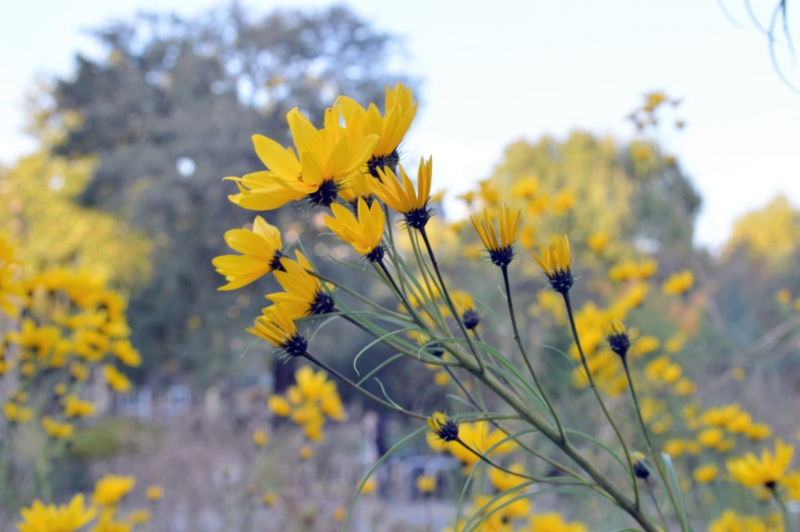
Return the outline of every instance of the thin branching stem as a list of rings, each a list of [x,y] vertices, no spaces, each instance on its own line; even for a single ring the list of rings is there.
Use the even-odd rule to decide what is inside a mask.
[[[459,326],[470,347],[470,348],[478,363],[480,375],[486,372],[485,364],[473,340],[472,336],[466,328],[453,303],[441,273],[426,231],[423,226],[419,231],[425,243],[432,264],[448,306],[455,320]]]
[[[649,478],[645,478],[644,481],[648,489],[648,492],[655,507],[660,518],[662,523],[664,524],[665,530],[668,530],[667,522],[663,514],[659,504],[655,496],[652,484],[650,483]]]
[[[501,267],[502,271],[508,308],[515,340],[521,354],[538,390],[551,413],[563,441],[567,440],[566,434],[559,418],[555,410],[539,380],[537,374],[532,365],[528,356],[520,335],[514,310],[511,292],[507,264]]]
[[[390,409],[416,419],[427,420],[427,416],[422,415],[405,409],[397,405],[385,400],[370,392],[327,364],[321,361],[306,351],[302,356],[314,364],[318,366],[366,396],[380,404]]]
[[[595,383],[585,355],[581,345],[577,329],[574,318],[574,315],[568,291],[562,293],[568,315],[572,333],[577,347],[586,376],[599,404],[622,446],[627,459],[637,510],[640,506],[640,497],[633,465],[633,460],[623,437],[616,424],[610,414]]]

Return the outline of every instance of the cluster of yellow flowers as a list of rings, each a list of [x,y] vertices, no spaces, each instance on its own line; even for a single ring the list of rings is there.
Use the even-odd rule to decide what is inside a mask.
[[[119,504],[126,495],[134,489],[136,479],[131,476],[120,476],[109,474],[96,482],[90,505],[86,505],[84,494],[75,494],[66,505],[43,504],[40,500],[34,501],[30,507],[21,509],[22,521],[17,524],[19,532],[75,532],[91,524],[87,532],[130,532],[140,525],[148,523],[151,518],[150,510],[142,509],[132,511],[122,518],[119,514]],[[163,488],[154,485],[147,488],[145,497],[152,502],[160,500],[163,495]]]
[[[306,438],[312,442],[321,442],[325,437],[323,429],[326,417],[336,421],[345,421],[347,416],[337,390],[335,382],[327,379],[323,371],[315,372],[310,366],[304,366],[295,373],[296,384],[291,386],[284,395],[274,395],[269,398],[268,402],[270,410],[277,416],[290,418],[294,422],[303,427],[303,432]]]

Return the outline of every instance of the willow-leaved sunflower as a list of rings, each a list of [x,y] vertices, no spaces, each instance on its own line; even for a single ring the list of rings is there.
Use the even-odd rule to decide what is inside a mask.
[[[404,215],[407,224],[416,229],[423,229],[432,215],[429,204],[432,175],[432,157],[426,161],[422,157],[418,170],[418,184],[416,190],[413,183],[406,173],[402,165],[399,165],[400,178],[389,168],[379,169],[380,180],[371,180],[370,186],[377,197],[392,209]]]
[[[792,459],[794,448],[779,439],[775,441],[775,455],[766,449],[762,450],[760,459],[752,453],[748,453],[743,457],[733,459],[727,462],[726,466],[729,473],[740,483],[747,487],[765,486],[773,490],[777,482],[781,480]]]
[[[280,260],[284,255],[282,251],[282,243],[279,229],[265,221],[261,216],[257,216],[254,221],[252,230],[244,229],[234,229],[226,232],[224,238],[229,247],[243,255],[225,255],[214,258],[211,263],[216,267],[216,271],[225,277],[229,283],[217,289],[224,291],[237,289],[252,282],[274,270],[281,268]]]
[[[493,264],[502,267],[508,266],[514,255],[514,245],[521,215],[521,210],[513,212],[506,205],[502,205],[497,215],[498,226],[496,231],[492,218],[487,210],[484,210],[482,219],[476,215],[471,215],[471,220],[474,227],[485,247]]]
[[[573,275],[571,269],[571,261],[569,241],[567,236],[563,235],[562,237],[553,239],[551,243],[540,246],[541,256],[533,251],[533,257],[542,269],[550,282],[552,288],[556,291],[563,294],[567,292],[573,285]]]
[[[253,327],[246,329],[252,334],[266,340],[276,347],[280,348],[291,356],[301,356],[307,352],[307,340],[298,332],[293,320],[288,316],[281,305],[273,305],[263,309],[261,315],[255,319]]]
[[[281,259],[283,271],[275,271],[275,277],[285,292],[278,292],[265,296],[275,303],[280,305],[286,315],[293,320],[308,316],[326,314],[332,311],[335,305],[333,300],[317,277],[308,272],[313,268],[308,261],[301,253],[297,252],[297,261],[286,258]]]
[[[346,242],[352,245],[356,252],[367,257],[372,262],[380,261],[383,257],[384,251],[381,245],[385,220],[384,212],[378,202],[373,202],[372,206],[368,207],[366,201],[359,196],[357,203],[358,218],[347,208],[336,203],[330,206],[335,217],[325,216],[325,223],[331,230]]]
[[[244,208],[255,210],[270,210],[278,208],[291,201],[307,198],[314,204],[327,206],[337,198],[339,186],[338,181],[345,178],[363,166],[371,155],[379,139],[377,135],[361,135],[355,142],[339,122],[341,116],[339,110],[328,108],[325,113],[325,123],[323,129],[317,129],[296,107],[286,115],[297,152],[290,148],[285,148],[275,141],[265,136],[255,135],[253,139],[257,155],[269,170],[225,179],[235,181],[239,189],[239,194],[228,196],[231,201]]]
[[[379,178],[378,169],[396,171],[399,160],[398,147],[413,122],[419,103],[414,101],[412,90],[401,83],[397,83],[393,88],[386,87],[385,108],[385,113],[383,117],[374,103],[365,109],[352,98],[341,96],[334,105],[340,108],[350,135],[377,135],[380,139],[375,145],[368,163],[369,172],[374,178]]]

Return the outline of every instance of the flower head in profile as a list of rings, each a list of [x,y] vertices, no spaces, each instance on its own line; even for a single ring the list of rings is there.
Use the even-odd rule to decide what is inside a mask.
[[[630,454],[633,461],[633,468],[635,476],[638,478],[645,480],[649,477],[650,473],[650,466],[645,457],[642,453],[638,452],[634,452]]]
[[[442,412],[434,412],[434,414],[428,418],[427,422],[432,432],[444,442],[448,442],[457,440],[459,436],[459,429],[457,423]]]
[[[85,507],[83,494],[78,494],[73,497],[68,505],[56,506],[51,504],[46,506],[39,500],[34,501],[30,508],[22,508],[21,513],[23,521],[17,524],[18,532],[72,532],[78,530],[95,518],[97,510],[91,507]]]
[[[254,221],[252,230],[244,229],[234,229],[226,232],[224,238],[229,247],[243,255],[225,255],[214,258],[211,263],[216,267],[216,271],[225,277],[229,283],[217,289],[224,291],[237,289],[252,282],[274,270],[278,270],[282,268],[280,260],[283,256],[280,230],[266,222],[261,216],[257,216]]]
[[[565,235],[559,238],[555,238],[549,245],[542,245],[540,249],[541,256],[533,252],[534,258],[549,279],[552,288],[556,291],[563,294],[567,293],[572,286],[574,281],[571,269],[571,260],[569,242],[567,236]]]
[[[522,211],[512,212],[505,204],[498,211],[498,229],[496,230],[488,211],[484,210],[482,219],[475,215],[471,216],[472,223],[486,249],[493,264],[502,267],[508,266],[514,255],[513,248]]]
[[[92,496],[92,500],[93,504],[103,506],[111,506],[115,505],[129,492],[134,488],[136,481],[135,477],[131,476],[121,476],[109,474],[98,481],[95,485],[95,490]]]
[[[379,139],[377,135],[369,134],[360,135],[355,141],[339,123],[341,116],[339,109],[326,109],[324,128],[318,129],[296,108],[287,113],[287,119],[297,151],[282,146],[272,139],[257,134],[253,138],[256,153],[269,170],[249,174],[242,177],[230,177],[226,179],[235,181],[239,189],[239,194],[228,196],[231,201],[244,208],[254,210],[269,210],[278,208],[291,201],[308,198],[311,203],[323,206],[329,206],[338,196],[339,181],[356,171],[366,163]]]
[[[131,383],[127,376],[112,365],[104,365],[103,370],[103,374],[109,386],[118,393],[125,393],[129,391],[131,387]]]
[[[470,330],[476,329],[480,323],[480,316],[474,302],[473,298],[466,292],[460,290],[456,290],[451,295],[453,303],[465,327]]]
[[[283,271],[275,271],[275,278],[285,291],[266,295],[269,300],[281,305],[282,312],[291,320],[314,315],[323,315],[333,311],[335,304],[332,298],[327,292],[318,278],[309,272],[312,268],[311,264],[299,251],[296,255],[298,261],[285,258],[281,259]]]
[[[297,330],[293,320],[286,316],[282,305],[274,305],[263,309],[262,314],[254,322],[254,326],[246,330],[252,334],[266,340],[276,347],[280,348],[287,354],[291,356],[301,356],[305,354],[307,349],[307,341]]]
[[[66,397],[64,405],[64,415],[67,417],[87,417],[92,415],[95,409],[94,404],[90,401],[85,401],[73,394]]]
[[[385,219],[384,212],[378,202],[373,202],[371,207],[368,207],[366,201],[360,196],[357,201],[357,210],[358,218],[344,206],[337,204],[332,204],[331,209],[334,216],[325,216],[325,223],[331,230],[346,242],[352,245],[356,252],[367,257],[370,262],[378,262],[384,257],[384,250],[381,244]]]
[[[421,159],[418,171],[418,190],[415,190],[414,185],[406,173],[402,165],[399,166],[400,180],[391,168],[377,169],[381,179],[371,181],[370,185],[375,195],[391,208],[404,215],[406,223],[411,227],[419,230],[424,228],[432,214],[429,204],[432,173],[432,157],[426,161]]]
[[[376,178],[380,177],[378,170],[390,169],[396,171],[399,160],[398,147],[413,121],[419,104],[413,100],[413,90],[398,82],[393,88],[386,87],[385,108],[385,113],[383,117],[375,104],[370,104],[369,108],[365,109],[352,98],[341,96],[334,105],[340,109],[350,135],[377,135],[380,139],[375,145],[367,164],[370,174]]]
[[[748,453],[743,457],[733,459],[727,462],[727,470],[737,481],[747,487],[764,486],[771,489],[775,488],[777,482],[781,480],[793,456],[793,447],[778,439],[776,443],[774,456],[769,450],[763,450],[760,459],[752,453]]]
[[[612,319],[606,323],[605,330],[605,336],[611,350],[622,358],[625,358],[631,345],[629,336],[624,324],[620,321],[616,319]]]

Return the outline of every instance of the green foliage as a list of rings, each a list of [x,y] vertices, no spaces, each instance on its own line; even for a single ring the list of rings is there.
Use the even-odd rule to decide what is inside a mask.
[[[119,215],[146,233],[155,241],[153,281],[132,300],[129,313],[136,343],[145,357],[144,371],[167,378],[179,373],[190,373],[201,387],[244,364],[252,365],[259,357],[239,357],[249,342],[242,333],[258,310],[264,288],[251,287],[236,294],[217,294],[214,289],[225,283],[211,265],[211,258],[229,252],[221,237],[226,230],[253,222],[254,214],[231,206],[226,196],[235,192],[235,185],[221,181],[225,175],[240,175],[265,168],[252,149],[251,134],[265,134],[279,141],[288,140],[284,117],[291,108],[300,107],[312,120],[321,121],[323,110],[341,92],[364,102],[381,100],[386,85],[401,79],[386,69],[394,47],[391,36],[376,31],[346,8],[335,7],[315,12],[279,11],[257,17],[234,4],[194,19],[152,14],[111,24],[93,33],[105,52],[99,60],[78,55],[75,73],[58,81],[53,92],[54,107],[39,112],[39,129],[67,122],[71,125],[54,152],[71,157],[94,156],[97,162],[81,201]],[[308,218],[294,225],[295,238],[302,234]],[[323,257],[328,250],[313,248]]]
[[[80,460],[109,459],[123,452],[137,454],[143,454],[152,453],[160,445],[161,431],[154,426],[144,424],[129,418],[105,418],[93,426],[76,430],[68,450],[69,455]]]

